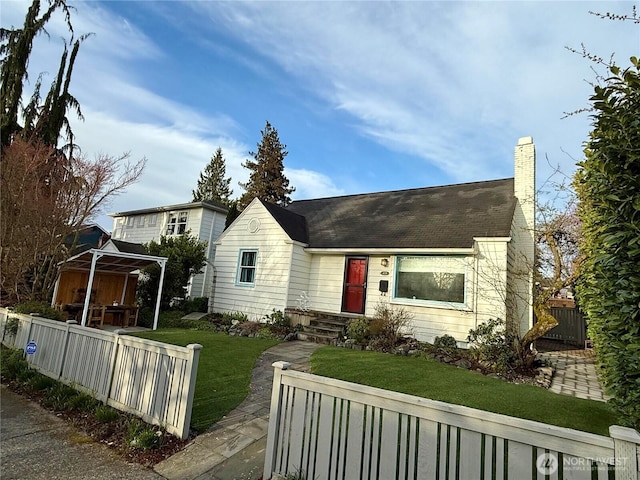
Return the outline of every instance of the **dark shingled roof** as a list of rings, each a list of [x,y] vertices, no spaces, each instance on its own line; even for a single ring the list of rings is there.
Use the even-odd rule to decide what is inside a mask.
[[[297,201],[290,204],[286,209],[265,203],[266,207],[291,238],[308,244],[312,248],[390,248],[394,249],[415,248],[472,248],[474,237],[508,237],[516,203],[513,179],[498,180],[405,190]]]
[[[293,240],[307,244],[308,240],[307,225],[304,217],[282,207],[272,204],[260,200],[261,202],[273,217],[289,236]]]
[[[128,242],[119,240],[111,239],[112,243],[116,246],[119,251],[123,253],[129,253],[134,254],[147,255],[146,251],[142,244]]]

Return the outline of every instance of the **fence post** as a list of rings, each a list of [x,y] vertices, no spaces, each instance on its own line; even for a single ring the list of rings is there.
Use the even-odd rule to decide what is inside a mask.
[[[181,416],[183,421],[180,432],[180,438],[184,440],[188,437],[189,433],[193,402],[199,361],[200,351],[203,347],[201,344],[189,344],[185,347],[192,350],[187,369],[189,382],[186,394],[186,399],[184,399],[184,390],[183,393],[183,401],[179,402],[183,411]]]
[[[70,334],[70,326],[78,323],[74,320],[68,320],[65,322],[67,326],[65,332],[65,339],[64,346],[60,363],[58,371],[58,376],[57,380],[61,379],[62,377],[68,346]]]
[[[110,364],[110,372],[109,377],[104,403],[108,405],[108,399],[112,397],[112,393],[113,381],[116,367],[116,363],[118,352],[120,345],[120,334],[123,330],[118,329],[113,332],[113,349],[111,353]]]
[[[279,434],[278,427],[280,423],[282,394],[282,371],[287,370],[292,365],[288,362],[279,361],[272,364],[274,371],[271,401],[267,441],[263,474],[263,478],[268,479],[272,478],[272,475],[275,461],[276,447]]]
[[[615,480],[639,480],[640,465],[638,463],[638,450],[640,446],[640,435],[635,429],[613,425],[609,427],[609,432],[614,441],[615,463]]]

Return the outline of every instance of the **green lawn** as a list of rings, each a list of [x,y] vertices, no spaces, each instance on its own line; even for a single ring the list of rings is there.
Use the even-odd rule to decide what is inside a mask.
[[[526,385],[516,385],[471,371],[444,364],[430,358],[418,357],[405,357],[366,351],[357,351],[333,347],[325,347],[316,351],[311,358],[312,373],[320,375],[460,405],[608,436],[608,426],[616,424],[616,416],[606,403],[552,393],[542,388]]]
[[[185,346],[191,343],[198,343],[203,345],[200,356],[191,422],[191,426],[199,431],[203,432],[242,402],[247,395],[253,367],[259,355],[265,350],[277,344],[279,340],[236,337],[214,332],[179,329],[160,329],[153,332],[135,333],[136,336],[176,345]]]

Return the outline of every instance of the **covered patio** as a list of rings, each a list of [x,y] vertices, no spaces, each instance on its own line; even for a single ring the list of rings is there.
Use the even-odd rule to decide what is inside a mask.
[[[141,245],[112,240],[108,240],[101,248],[93,248],[75,255],[62,264],[53,295],[52,305],[75,319],[83,326],[96,326],[103,327],[107,325],[128,327],[137,325],[138,309],[136,302],[136,289],[140,269],[155,264],[160,266],[161,272],[154,313],[153,330],[157,327],[161,295],[167,258],[145,255]]]

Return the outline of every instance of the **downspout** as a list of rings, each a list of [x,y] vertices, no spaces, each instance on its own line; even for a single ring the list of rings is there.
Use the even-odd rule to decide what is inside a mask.
[[[474,301],[475,323],[476,330],[478,326],[478,308],[479,286],[479,271],[478,273],[479,265],[479,252],[477,248],[477,240],[476,243],[476,251],[474,255],[474,278],[475,276],[474,283]]]

